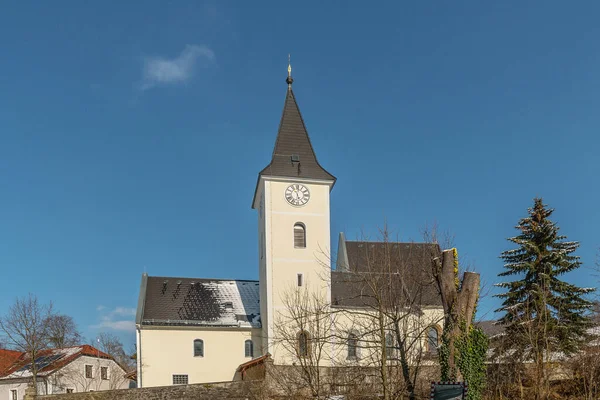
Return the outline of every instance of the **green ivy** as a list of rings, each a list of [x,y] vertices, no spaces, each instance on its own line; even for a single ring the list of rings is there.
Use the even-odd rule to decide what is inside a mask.
[[[482,395],[485,385],[486,368],[484,363],[488,347],[488,339],[481,329],[472,325],[469,328],[467,333],[466,325],[463,321],[460,328],[461,334],[455,341],[455,363],[463,378],[468,384],[467,400],[478,400],[482,399]],[[452,381],[456,380],[458,375],[456,370],[450,370],[448,363],[449,355],[450,351],[449,346],[449,340],[446,334],[442,338],[442,343],[439,349],[439,359],[441,370],[442,380],[447,381]],[[450,332],[451,328],[445,331]]]
[[[484,364],[488,345],[488,339],[481,329],[472,325],[469,327],[468,332],[465,332],[464,323],[461,327],[461,335],[456,342],[457,362],[457,366],[468,385],[467,400],[480,400],[485,386],[486,369]]]

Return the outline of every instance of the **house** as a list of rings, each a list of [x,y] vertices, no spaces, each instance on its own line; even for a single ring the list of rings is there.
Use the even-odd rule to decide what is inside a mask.
[[[439,342],[443,312],[440,299],[430,277],[424,277],[424,271],[431,272],[432,258],[441,255],[439,245],[429,244],[346,241],[344,234],[340,234],[337,261],[331,260],[330,194],[337,180],[318,161],[292,89],[291,67],[288,67],[287,88],[282,114],[271,160],[259,173],[251,205],[258,215],[258,281],[208,279],[142,275],[136,318],[138,358],[137,387],[229,381],[246,370],[251,360],[270,354],[275,365],[292,365],[296,356],[304,357],[314,336],[308,328],[297,328],[290,319],[289,307],[299,306],[303,299],[312,298],[327,305],[325,309],[338,309],[336,327],[332,322],[325,328],[336,333],[329,335],[332,341],[328,357],[322,364],[333,368],[348,363],[365,364],[369,359],[367,351],[360,343],[366,341],[360,325],[369,325],[356,320],[358,314],[369,318],[369,290],[360,281],[371,268],[369,254],[387,250],[395,255],[384,280],[397,282],[397,294],[411,296],[419,305],[419,312],[414,314],[418,321],[410,324],[419,346],[433,351]],[[284,343],[282,331],[289,328],[290,343]],[[296,302],[291,297],[301,292],[307,294]],[[392,349],[394,339],[391,335],[389,343]]]
[[[49,349],[40,351],[36,357],[35,362],[37,366],[37,385],[39,394],[55,394],[75,392],[83,392],[129,388],[129,380],[125,378],[126,371],[109,355],[89,345],[83,345],[58,349]],[[32,381],[32,366],[31,357],[26,353],[0,349],[0,399],[19,400],[23,398],[26,388]]]

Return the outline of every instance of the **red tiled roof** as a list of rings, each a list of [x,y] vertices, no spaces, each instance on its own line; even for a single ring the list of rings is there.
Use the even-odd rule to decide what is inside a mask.
[[[38,375],[48,375],[68,364],[80,356],[87,356],[108,359],[113,359],[111,356],[89,345],[84,345],[55,349],[40,350],[36,356],[37,364],[41,364],[38,370]],[[29,373],[28,369],[24,369],[31,363],[31,359],[29,355],[24,352],[10,352],[19,354],[4,368],[0,368],[0,377],[5,378],[13,378],[24,377]],[[42,361],[44,358],[49,362],[46,364]]]
[[[18,358],[23,354],[22,352],[4,349],[0,349],[0,376],[2,376],[4,372],[12,365],[13,365]]]
[[[238,372],[242,372],[242,373],[249,368],[258,365],[262,363],[266,360],[271,357],[270,353],[268,353],[264,355],[239,365],[237,369]]]

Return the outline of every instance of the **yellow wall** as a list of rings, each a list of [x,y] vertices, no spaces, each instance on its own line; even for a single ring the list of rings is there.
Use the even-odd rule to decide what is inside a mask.
[[[261,318],[263,325],[263,335],[266,339],[264,350],[271,353],[276,363],[281,359],[274,344],[274,324],[279,312],[285,311],[283,300],[284,294],[297,287],[297,274],[303,274],[303,283],[309,287],[325,299],[330,299],[330,212],[329,196],[330,182],[319,182],[264,179],[259,184],[258,199],[264,199],[264,215],[261,219],[259,210],[259,246],[261,245],[261,236],[264,231],[264,258],[260,259],[261,252],[259,247],[259,277],[261,288]],[[305,205],[300,207],[290,206],[285,197],[286,188],[293,183],[301,183],[310,190],[310,201]],[[300,249],[294,248],[293,235],[294,224],[299,222],[306,226],[306,248]]]
[[[196,383],[228,381],[232,380],[239,365],[251,359],[245,357],[245,341],[250,338],[254,343],[254,355],[259,356],[260,329],[233,328],[229,329],[222,328],[174,327],[144,327],[139,334],[138,345],[143,373],[141,387],[172,385],[172,374],[188,374],[189,384]],[[204,357],[194,357],[193,344],[194,339],[202,339],[204,343]]]

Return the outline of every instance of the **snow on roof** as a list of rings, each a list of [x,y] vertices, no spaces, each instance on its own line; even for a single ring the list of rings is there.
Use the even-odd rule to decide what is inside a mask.
[[[178,278],[154,277],[148,277],[146,286],[142,321],[143,325],[183,325],[241,327],[260,327],[259,283],[255,281]]]

